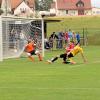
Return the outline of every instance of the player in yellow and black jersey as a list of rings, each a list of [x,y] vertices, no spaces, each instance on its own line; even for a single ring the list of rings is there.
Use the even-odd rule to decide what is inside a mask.
[[[54,62],[59,58],[63,58],[63,63],[70,63],[75,64],[75,63],[71,58],[78,54],[79,53],[80,53],[84,62],[86,62],[86,60],[84,56],[83,50],[80,46],[80,44],[77,44],[71,51],[67,53],[61,54],[55,57],[50,60],[48,60],[48,63],[53,63]],[[69,60],[69,61],[68,62],[68,60]]]

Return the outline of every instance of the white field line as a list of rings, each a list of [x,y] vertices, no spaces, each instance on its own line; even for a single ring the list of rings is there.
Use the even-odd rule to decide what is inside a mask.
[[[26,89],[39,90],[100,90],[100,86],[99,88],[84,88],[86,87],[80,88],[82,87],[78,88],[79,87],[73,88],[44,88],[34,87],[36,88],[30,87],[0,87],[0,89]]]

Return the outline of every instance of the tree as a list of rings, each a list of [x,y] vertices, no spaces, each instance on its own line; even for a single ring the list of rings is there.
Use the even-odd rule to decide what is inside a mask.
[[[51,3],[54,1],[52,0],[35,0],[35,9],[40,11],[41,10],[47,10],[48,11],[50,9],[51,5]]]
[[[0,16],[3,12],[4,13],[2,9],[0,7]]]
[[[34,6],[35,10],[39,10],[39,0],[35,0],[35,8]]]

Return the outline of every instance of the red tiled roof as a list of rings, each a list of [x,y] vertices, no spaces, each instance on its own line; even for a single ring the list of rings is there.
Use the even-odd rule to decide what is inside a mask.
[[[11,9],[15,8],[24,0],[10,0],[11,5]],[[34,0],[28,0],[29,4],[29,7],[33,7],[34,5]],[[2,2],[2,1],[3,0],[0,0],[0,6]]]
[[[11,9],[16,8],[22,1],[23,0],[11,0]]]
[[[76,5],[79,0],[57,0],[57,9],[62,9],[63,11],[63,9],[68,10],[75,9],[73,10],[78,9]],[[91,0],[81,0],[84,4],[84,9],[91,9]],[[55,2],[51,4],[51,8],[55,8],[56,5]]]
[[[32,8],[34,6],[35,0],[28,0],[30,8],[31,7]]]
[[[22,1],[23,0],[11,0],[11,8],[16,8]],[[28,0],[28,6],[32,8],[34,5],[34,0]]]

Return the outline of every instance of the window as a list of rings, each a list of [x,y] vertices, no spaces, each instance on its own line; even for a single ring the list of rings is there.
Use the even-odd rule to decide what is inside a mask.
[[[20,8],[21,13],[26,13],[26,8]]]
[[[83,7],[83,4],[78,4],[77,7]]]
[[[84,3],[80,0],[76,3],[77,8],[78,7],[84,7]]]
[[[68,14],[68,10],[66,10],[66,14]]]

